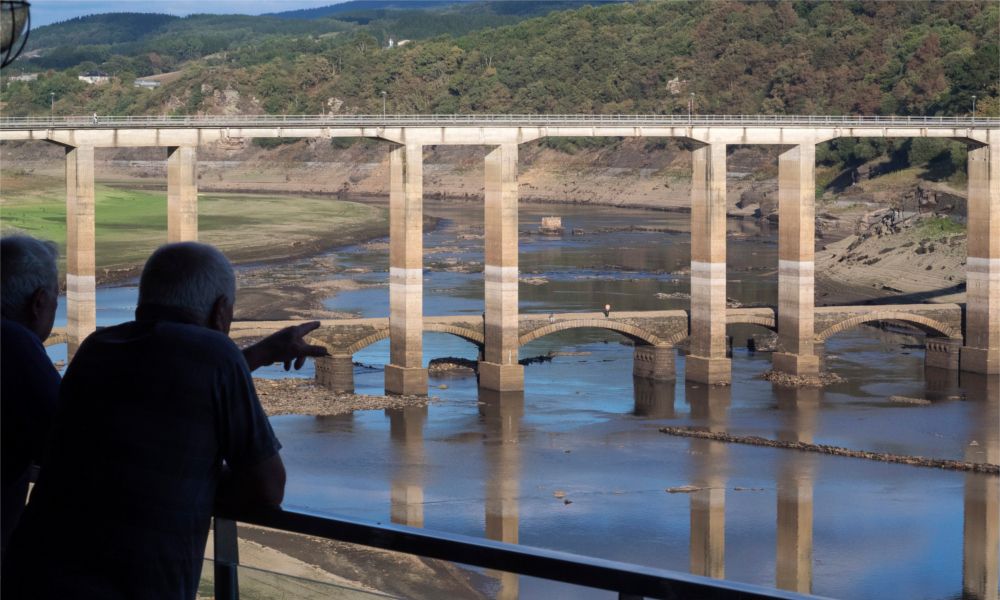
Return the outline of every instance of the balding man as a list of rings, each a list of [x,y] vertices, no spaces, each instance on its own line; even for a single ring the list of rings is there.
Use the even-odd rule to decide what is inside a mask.
[[[183,243],[162,246],[148,260],[141,276],[136,321],[96,331],[81,345],[63,380],[53,441],[22,523],[13,537],[3,576],[5,596],[24,598],[195,598],[212,510],[218,493],[224,491],[246,505],[277,506],[283,499],[285,475],[277,440],[256,395],[250,372],[256,366],[278,362],[302,364],[307,355],[323,355],[324,348],[304,344],[301,337],[319,325],[312,323],[285,330],[242,352],[227,336],[233,316],[235,278],[230,264],[217,249],[203,244]]]
[[[57,251],[54,244],[23,236],[11,236],[0,239],[0,318],[0,412],[0,440],[2,444],[0,474],[2,481],[2,514],[0,520],[2,531],[2,548],[6,548],[9,538],[23,511],[27,495],[31,465],[37,461],[55,412],[60,377],[42,346],[52,330],[58,297]]]

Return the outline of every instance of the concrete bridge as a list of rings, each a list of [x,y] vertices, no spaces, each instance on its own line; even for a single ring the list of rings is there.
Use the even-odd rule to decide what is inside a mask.
[[[530,342],[561,331],[581,329],[595,329],[615,332],[633,342],[633,376],[658,381],[675,380],[675,352],[678,345],[689,340],[689,314],[682,310],[664,311],[615,311],[609,316],[599,313],[520,314],[518,318],[518,340],[508,359],[517,365],[519,349]],[[927,334],[926,365],[957,370],[961,343],[962,308],[954,303],[933,305],[898,305],[882,307],[860,306],[824,307],[816,309],[814,343],[821,344],[837,333],[871,322],[898,322],[918,328]],[[317,381],[337,391],[354,391],[353,370],[354,354],[373,344],[391,337],[391,323],[388,317],[321,321],[321,327],[310,336],[310,342],[326,346],[332,356],[316,360]],[[453,335],[478,346],[481,365],[485,348],[483,318],[472,315],[427,317],[423,318],[423,331]],[[776,332],[776,321],[774,308],[727,309],[726,325],[754,325]],[[245,321],[234,323],[230,335],[235,339],[263,336],[299,321]],[[53,332],[53,343],[59,343],[61,332]]]
[[[977,373],[1000,373],[1000,118],[814,116],[512,115],[268,116],[223,116],[15,118],[0,119],[0,140],[35,140],[58,144],[67,149],[67,305],[69,354],[95,326],[94,227],[94,148],[154,146],[166,147],[168,240],[197,240],[196,146],[243,137],[364,137],[385,139],[398,145],[390,151],[390,361],[386,368],[386,390],[393,393],[427,393],[426,371],[422,368],[423,296],[422,174],[424,145],[485,145],[494,147],[485,158],[485,323],[481,386],[499,391],[523,389],[523,371],[515,358],[522,338],[518,308],[518,144],[550,137],[676,137],[696,144],[692,153],[690,354],[687,359],[686,378],[705,383],[728,383],[731,365],[726,355],[726,150],[728,145],[766,144],[784,147],[779,159],[779,303],[775,319],[781,351],[774,354],[774,368],[800,376],[818,373],[819,359],[814,350],[817,321],[823,314],[814,310],[815,144],[841,137],[935,137],[961,140],[968,145],[968,217],[967,304],[958,367]],[[932,332],[938,325],[923,323]]]

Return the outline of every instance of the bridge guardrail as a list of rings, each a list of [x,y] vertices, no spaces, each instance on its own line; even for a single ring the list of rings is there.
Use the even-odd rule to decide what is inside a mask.
[[[619,593],[619,599],[654,598],[700,598],[722,600],[806,599],[815,597],[782,590],[608,560],[460,535],[397,525],[379,524],[296,509],[264,509],[251,512],[237,512],[219,506],[216,512],[214,527],[216,597],[220,600],[239,600],[237,534],[236,521],[283,531],[507,572]]]
[[[0,117],[0,129],[54,128],[181,127],[288,127],[294,126],[317,127],[373,127],[424,126],[428,127],[457,125],[480,126],[704,126],[756,126],[795,125],[931,127],[1000,127],[999,118],[938,116],[930,117],[893,116],[751,115],[718,115],[596,114],[520,114],[498,115],[487,114],[421,115],[413,114],[377,115],[243,115],[227,116],[205,115],[151,115],[123,116],[107,115],[44,117]]]

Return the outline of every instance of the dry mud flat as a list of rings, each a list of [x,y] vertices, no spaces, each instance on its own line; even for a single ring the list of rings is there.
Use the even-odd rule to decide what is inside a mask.
[[[919,217],[893,231],[873,232],[863,236],[851,236],[826,245],[816,252],[816,305],[847,304],[894,296],[908,296],[912,302],[964,302],[965,291],[966,234],[962,231],[942,231],[934,227],[941,221],[932,217]]]

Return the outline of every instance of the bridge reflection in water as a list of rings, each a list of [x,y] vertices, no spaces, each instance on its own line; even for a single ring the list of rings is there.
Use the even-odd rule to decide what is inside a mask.
[[[764,449],[778,454],[775,476],[775,552],[773,583],[778,588],[806,594],[813,593],[814,537],[814,488],[821,477],[820,462],[857,460],[825,457],[804,451]],[[523,392],[479,391],[479,420],[483,436],[485,536],[493,540],[518,543],[522,459],[519,441],[525,408]],[[726,577],[726,504],[730,465],[730,446],[723,442],[692,438],[687,442],[691,458],[690,490],[689,569],[692,574],[721,578]],[[995,476],[972,473],[965,475],[962,585],[967,597],[983,600],[996,600],[1000,572],[1000,487]],[[394,449],[391,494],[392,522],[422,527],[424,494],[422,472],[426,465],[422,440],[428,408],[387,409]],[[996,464],[1000,458],[1000,377],[963,373],[961,383],[978,405],[973,410],[982,415],[968,432],[966,460]],[[774,439],[793,442],[815,442],[824,390],[772,386],[779,413]],[[707,431],[728,431],[732,388],[686,383],[684,392],[692,420]],[[677,417],[675,384],[636,378],[633,415],[652,421]],[[497,598],[511,599],[519,596],[520,576],[506,572],[489,572],[499,583]],[[956,382],[947,370],[932,370],[926,385],[928,398],[934,398]]]

